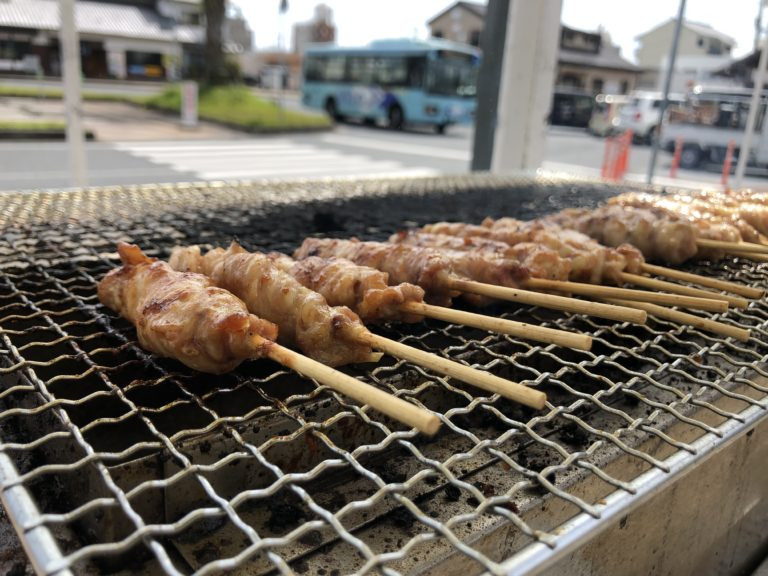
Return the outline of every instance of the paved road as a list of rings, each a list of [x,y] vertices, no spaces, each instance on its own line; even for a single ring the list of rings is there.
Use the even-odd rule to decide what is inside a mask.
[[[89,171],[89,185],[101,185],[235,179],[274,179],[285,178],[415,176],[469,171],[472,130],[467,127],[455,127],[445,137],[424,131],[399,132],[360,126],[344,125],[329,133],[219,140],[88,143],[87,148]],[[28,143],[0,142],[0,190],[69,187],[66,144],[62,143]],[[604,142],[581,131],[555,128],[549,130],[544,168],[597,177],[602,162]],[[634,146],[630,158],[630,177],[643,181],[650,152],[647,147]],[[690,180],[716,185],[720,177],[717,172],[695,171],[679,171],[679,182]],[[669,154],[661,154],[657,172],[664,183],[669,169]],[[756,187],[768,188],[768,179],[750,178],[744,183]]]

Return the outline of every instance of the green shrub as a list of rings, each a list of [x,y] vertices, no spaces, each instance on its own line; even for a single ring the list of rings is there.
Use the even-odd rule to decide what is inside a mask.
[[[324,115],[316,115],[286,109],[273,102],[259,98],[253,94],[249,88],[241,85],[230,85],[200,88],[198,108],[198,117],[240,127],[253,132],[287,129],[322,128],[330,126],[330,120]],[[179,87],[174,87],[146,100],[146,106],[167,111],[178,112],[181,108],[181,96]]]

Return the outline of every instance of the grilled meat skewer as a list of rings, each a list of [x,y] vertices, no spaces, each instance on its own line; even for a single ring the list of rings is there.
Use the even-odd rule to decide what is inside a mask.
[[[120,242],[117,247],[123,266],[108,273],[98,284],[98,299],[136,326],[139,342],[142,347],[163,356],[175,358],[191,368],[204,372],[219,374],[232,370],[244,360],[259,358],[266,354],[265,341],[277,338],[277,326],[250,313],[243,302],[225,290],[215,287],[210,279],[199,274],[177,272],[164,262],[148,257],[136,246]]]
[[[366,331],[358,316],[347,307],[331,307],[321,295],[304,287],[291,276],[279,269],[267,255],[249,252],[233,242],[227,250],[219,248],[209,251],[203,257],[198,246],[180,247],[174,248],[169,261],[173,269],[199,272],[210,277],[215,285],[230,291],[244,300],[249,310],[276,323],[279,328],[279,342],[291,346],[295,346],[312,358],[330,366],[338,366],[351,363],[367,362],[377,358],[370,347],[360,340],[359,335]]]

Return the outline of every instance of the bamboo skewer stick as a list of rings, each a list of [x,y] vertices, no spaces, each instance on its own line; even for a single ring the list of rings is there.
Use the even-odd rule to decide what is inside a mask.
[[[361,403],[366,404],[387,415],[430,436],[435,434],[441,425],[439,418],[432,413],[408,402],[305,356],[262,338],[263,344],[267,350],[266,356],[284,366],[313,379]]]
[[[729,253],[734,256],[751,260],[758,262],[768,262],[768,254],[760,254],[752,252],[733,251]]]
[[[624,282],[633,284],[651,289],[659,290],[697,297],[702,297],[726,301],[731,306],[744,309],[748,306],[748,300],[742,297],[727,295],[665,281],[645,276],[627,273],[622,273],[621,277]]]
[[[635,302],[611,298],[605,298],[607,302],[628,306],[633,306],[641,309],[654,316],[682,324],[690,325],[697,328],[727,337],[733,337],[741,341],[745,341],[749,339],[750,335],[750,331],[745,329],[715,321],[707,318],[703,318],[695,315],[674,310],[661,306],[650,303],[642,302]]]
[[[457,278],[453,278],[451,282],[451,288],[457,291],[471,293],[498,299],[570,312],[579,313],[619,321],[641,324],[645,323],[647,314],[643,311],[625,307],[593,302],[571,298],[488,284]]]
[[[377,335],[366,331],[359,337],[370,345],[396,357],[402,358],[425,367],[444,374],[536,409],[541,409],[545,406],[546,395],[542,392],[473,368],[458,363]]]
[[[655,292],[581,283],[532,278],[526,281],[526,286],[537,289],[568,292],[592,297],[611,298],[621,298],[636,301],[642,301],[675,306],[679,306],[716,312],[725,312],[728,308],[728,303],[721,300]]]
[[[535,394],[528,394],[533,391],[522,385],[464,365],[372,333],[363,326],[354,326],[340,332],[340,338],[368,345],[394,357],[407,360],[413,363],[489,391],[538,409],[542,408],[547,396],[543,393],[535,390]]]
[[[737,283],[704,276],[661,266],[646,263],[642,265],[642,271],[646,273],[689,282],[715,289],[726,291],[744,296],[748,298],[761,298],[764,294],[764,290],[747,286]]]
[[[592,343],[592,338],[588,335],[545,327],[448,308],[431,305],[423,303],[410,302],[399,306],[403,311],[457,324],[466,325],[492,332],[507,334],[518,337],[581,350],[590,350]]]
[[[746,242],[732,242],[700,238],[696,240],[697,247],[721,249],[729,253],[734,253],[735,251],[753,253],[768,254],[768,246]]]

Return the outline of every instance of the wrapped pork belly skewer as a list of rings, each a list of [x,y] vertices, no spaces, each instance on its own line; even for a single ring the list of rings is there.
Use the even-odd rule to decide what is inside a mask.
[[[588,236],[577,231],[565,229],[553,224],[504,218],[497,220],[486,218],[482,225],[459,223],[440,222],[423,226],[420,232],[453,236],[474,247],[480,245],[485,249],[503,253],[508,245],[536,242],[554,250],[571,262],[570,280],[577,282],[606,283],[630,283],[652,289],[697,297],[724,300],[730,305],[745,308],[749,303],[743,298],[717,293],[647,277],[641,275],[645,263],[642,252],[627,243],[614,248],[604,247]]]
[[[265,254],[249,252],[233,242],[227,250],[213,249],[203,255],[198,246],[178,247],[173,249],[169,264],[175,269],[201,272],[212,279],[215,285],[228,290],[243,300],[250,311],[257,313],[275,322],[281,331],[297,333],[295,341],[306,355],[325,357],[325,349],[336,350],[346,345],[352,347],[375,348],[396,357],[401,358],[537,409],[544,408],[547,396],[542,392],[382,337],[368,331],[353,312],[347,309],[338,319],[355,317],[353,325],[344,325],[342,330],[322,331],[322,337],[303,341],[298,335],[300,326],[309,327],[307,323],[329,316],[332,309],[321,295],[303,286],[290,275],[284,272]],[[325,342],[329,337],[333,343]]]
[[[603,304],[520,289],[520,283],[528,277],[528,271],[518,263],[501,260],[490,261],[477,254],[458,251],[449,257],[443,252],[432,249],[378,242],[362,242],[358,240],[307,238],[293,256],[297,259],[318,256],[322,258],[340,257],[350,260],[359,265],[372,267],[388,273],[390,284],[406,282],[420,286],[425,290],[427,301],[443,305],[449,303],[453,295],[465,293],[566,311],[591,315],[621,321],[645,323],[646,313],[626,307],[604,306]],[[556,274],[567,274],[568,264],[550,250],[546,256]]]
[[[592,210],[584,209],[567,209],[541,219],[544,222],[552,222],[562,227],[579,231],[608,246],[618,246],[629,243],[639,249],[647,260],[659,260],[675,264],[679,264],[701,255],[696,242],[698,231],[691,223],[674,220],[663,214],[646,209],[625,207],[614,205],[600,207]],[[680,271],[661,266],[644,263],[642,267],[643,272],[696,283],[703,286],[731,292],[752,298],[760,298],[765,291],[744,285]]]
[[[627,193],[607,200],[609,205],[629,206],[635,208],[644,208],[661,212],[671,218],[691,222],[699,231],[697,242],[699,249],[716,250],[712,255],[716,260],[719,254],[717,250],[738,255],[742,253],[768,253],[768,247],[760,244],[762,235],[754,226],[742,218],[738,210],[684,196],[662,196],[645,193]]]
[[[348,307],[356,312],[364,323],[395,321],[412,322],[427,317],[449,322],[471,326],[484,330],[588,351],[591,347],[591,337],[585,335],[431,305],[424,302],[424,290],[420,287],[406,282],[390,287],[387,273],[340,258],[322,258],[314,256],[298,261],[280,253],[270,253],[269,257],[284,271],[290,274],[306,287],[322,294],[331,305]]]
[[[574,293],[594,297],[609,297],[699,309],[717,312],[725,312],[728,308],[728,302],[720,299],[703,298],[699,295],[694,296],[663,293],[629,289],[544,278],[535,264],[524,262],[531,276],[522,283],[523,287],[538,290],[551,290]],[[512,246],[506,243],[486,238],[459,237],[442,234],[432,234],[424,232],[401,232],[390,237],[390,242],[437,249],[451,253],[458,251],[474,252],[491,259],[509,259],[518,258],[519,247],[537,246],[533,243],[523,243]],[[584,263],[591,262],[593,273],[592,278],[602,278],[601,265],[612,258],[614,271],[626,266],[626,261],[622,255],[598,245],[594,250],[563,245],[562,249],[565,254],[559,254],[566,259]],[[621,272],[615,275],[621,280]]]
[[[167,263],[149,258],[136,246],[120,242],[117,249],[124,266],[108,273],[98,284],[98,295],[101,302],[121,315],[136,326],[140,346],[152,352],[176,359],[194,369],[209,373],[218,374],[232,370],[244,360],[266,357],[315,380],[422,432],[432,435],[439,429],[440,421],[434,414],[275,343],[278,330],[274,324],[248,312],[245,304],[230,292],[214,286],[210,278],[200,274],[179,272],[172,269]]]

